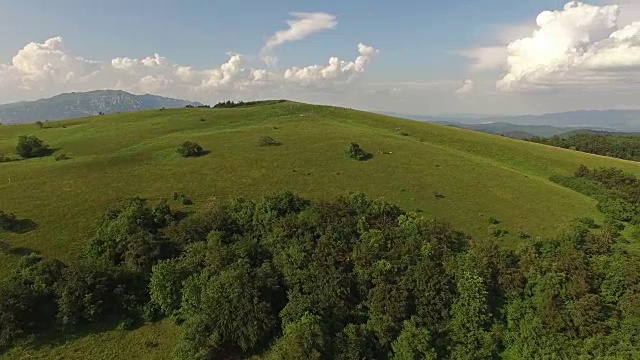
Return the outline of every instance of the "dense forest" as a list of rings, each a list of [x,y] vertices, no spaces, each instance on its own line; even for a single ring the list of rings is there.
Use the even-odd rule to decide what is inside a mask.
[[[563,135],[546,138],[537,136],[527,139],[529,141],[584,152],[629,160],[640,161],[640,136],[621,136],[609,134],[581,133],[575,133],[568,136]]]
[[[497,238],[471,239],[442,222],[406,212],[393,205],[357,194],[313,202],[288,192],[253,200],[240,198],[205,205],[200,212],[189,215],[172,210],[167,202],[154,203],[136,198],[107,213],[81,259],[71,265],[36,255],[26,256],[0,289],[0,345],[5,348],[30,336],[55,331],[70,331],[84,324],[120,318],[119,328],[127,329],[168,316],[182,327],[182,336],[174,354],[175,359],[245,358],[254,354],[264,359],[506,359],[615,357],[628,359],[640,357],[640,256],[626,251],[618,228],[607,224],[597,230],[592,219],[580,219],[562,229],[554,239],[525,239],[517,251],[500,246]]]

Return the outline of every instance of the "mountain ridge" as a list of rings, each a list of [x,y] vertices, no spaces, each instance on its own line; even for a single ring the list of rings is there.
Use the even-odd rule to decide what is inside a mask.
[[[0,105],[0,122],[11,124],[32,123],[37,121],[60,120],[97,115],[101,113],[105,114],[159,108],[177,108],[189,105],[201,107],[202,103],[148,94],[138,95],[119,90],[96,90],[85,92],[73,92],[60,94],[49,98],[45,98],[33,101],[24,101]]]

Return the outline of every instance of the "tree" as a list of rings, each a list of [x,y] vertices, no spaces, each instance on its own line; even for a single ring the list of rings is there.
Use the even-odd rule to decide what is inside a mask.
[[[44,126],[43,122],[41,121],[36,121],[35,124],[39,129],[42,129]]]
[[[317,316],[306,313],[301,319],[286,326],[283,336],[275,343],[271,351],[266,358],[268,360],[281,360],[298,359],[319,360],[324,358],[322,354],[325,350],[326,342],[321,319]]]
[[[415,319],[404,321],[402,331],[392,345],[392,352],[389,357],[391,360],[424,360],[437,359],[437,355],[431,343],[432,339],[429,331],[425,328],[417,325]]]
[[[370,159],[372,156],[371,154],[363,150],[359,145],[355,143],[351,143],[349,147],[346,152],[347,156],[355,160],[362,161]]]
[[[28,136],[24,135],[19,137],[17,146],[16,147],[16,151],[21,157],[26,158],[30,158],[46,156],[51,152],[49,147],[41,140],[35,136]]]
[[[16,217],[15,215],[11,213],[7,213],[1,210],[0,211],[0,229],[7,231],[11,231],[15,227],[16,223]]]
[[[186,141],[181,145],[177,148],[177,152],[183,157],[197,157],[203,155],[204,155],[204,151],[202,147],[198,144],[194,142],[188,141]]]

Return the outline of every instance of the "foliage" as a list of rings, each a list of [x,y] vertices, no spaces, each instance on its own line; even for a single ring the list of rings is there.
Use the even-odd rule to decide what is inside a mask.
[[[9,231],[13,230],[16,224],[17,220],[15,215],[11,213],[7,213],[1,210],[0,211],[0,229],[2,230]]]
[[[23,135],[18,138],[18,143],[16,147],[16,151],[21,157],[26,158],[31,158],[40,157],[48,155],[51,151],[49,147],[41,140],[35,136],[32,135],[30,136]]]
[[[204,151],[202,147],[198,144],[194,142],[188,141],[186,141],[177,148],[177,152],[183,157],[196,157],[204,155]]]
[[[597,208],[607,217],[613,220],[635,224],[640,223],[640,179],[636,178],[633,174],[627,173],[620,169],[614,168],[598,168],[591,170],[582,164],[576,171],[573,177],[552,176],[551,180],[562,185],[592,197],[598,201]],[[587,226],[594,227],[590,220]]]
[[[252,200],[236,198],[210,206],[207,210],[178,221],[166,203],[149,204],[138,197],[107,213],[83,261],[67,265],[34,255],[25,258],[0,288],[0,345],[9,346],[18,339],[59,326],[69,330],[86,323],[118,320],[117,330],[125,331],[143,319],[153,319],[157,310],[181,323],[182,334],[173,355],[179,359],[247,358],[261,353],[266,359],[383,359],[487,359],[619,357],[633,358],[640,355],[640,345],[634,339],[640,336],[640,295],[640,258],[618,247],[620,236],[612,222],[593,232],[585,222],[575,221],[555,238],[530,240],[517,251],[499,247],[496,239],[471,239],[444,223],[401,211],[397,206],[356,194],[312,202],[287,192]],[[164,253],[162,245],[171,245],[172,251]]]
[[[575,133],[569,136],[554,136],[550,138],[535,137],[528,139],[530,141],[558,147],[580,151],[595,154],[630,160],[640,161],[640,137],[636,136],[620,136],[609,134]]]
[[[359,145],[355,143],[351,143],[349,147],[346,151],[346,155],[351,158],[355,160],[362,161],[370,159],[373,155],[363,150]]]
[[[268,105],[277,104],[285,102],[285,100],[268,100],[264,101],[252,101],[246,102],[242,101],[236,102],[232,101],[220,102],[213,106],[213,108],[227,108],[248,107],[258,105]]]

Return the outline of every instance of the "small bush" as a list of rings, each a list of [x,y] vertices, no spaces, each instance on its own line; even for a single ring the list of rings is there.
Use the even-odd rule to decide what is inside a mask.
[[[517,231],[517,236],[521,239],[529,239],[530,237],[531,236],[524,231],[525,230],[519,229]]]
[[[71,158],[66,155],[67,154],[62,153],[57,155],[56,154],[55,160],[57,161],[61,161],[68,160]]]
[[[411,135],[407,132],[404,131],[400,133],[402,136],[407,136]]]
[[[135,322],[132,318],[128,317],[119,322],[116,328],[117,331],[124,331],[133,329],[134,325],[135,327]]]
[[[264,136],[259,139],[259,146],[263,147],[270,146],[278,146],[282,144],[280,143],[271,137],[269,136]]]
[[[192,205],[193,203],[193,201],[189,198],[185,196],[182,199],[182,204],[185,205]]]
[[[508,231],[504,229],[500,228],[494,224],[495,225],[490,225],[488,229],[488,234],[497,238],[503,237],[504,236],[508,234]]]
[[[346,152],[347,156],[355,160],[362,161],[364,161],[369,159],[373,156],[371,154],[365,151],[356,143],[351,143],[349,147]]]
[[[21,157],[26,158],[31,158],[40,157],[48,155],[51,151],[49,147],[41,140],[35,136],[28,136],[24,135],[19,137],[17,146],[16,147],[16,151]]]
[[[578,222],[579,223],[585,226],[590,229],[594,229],[598,228],[598,226],[595,221],[594,219],[587,217],[582,217],[577,220]]]
[[[500,224],[500,221],[494,217],[490,217],[489,219],[489,223],[495,225]]]
[[[44,127],[44,125],[42,121],[36,121],[35,124],[39,129],[43,129]]]
[[[9,231],[13,229],[15,227],[17,220],[15,215],[11,213],[4,213],[6,212],[0,210],[0,229],[2,230]]]
[[[202,147],[198,144],[194,142],[188,141],[186,141],[181,145],[177,148],[177,152],[183,157],[196,157],[200,156],[204,154],[204,151]]]

